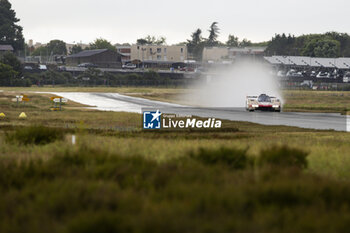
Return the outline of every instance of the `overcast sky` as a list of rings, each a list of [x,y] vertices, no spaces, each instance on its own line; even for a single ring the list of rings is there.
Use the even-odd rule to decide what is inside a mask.
[[[27,42],[30,38],[37,42],[45,43],[53,39],[61,39],[68,43],[79,42],[88,43],[99,37],[104,38],[114,43],[135,43],[136,39],[148,35],[165,36],[169,45],[187,40],[196,28],[201,28],[205,37],[209,35],[207,31],[211,23],[215,21],[219,23],[221,41],[226,41],[229,34],[233,34],[241,39],[246,38],[255,42],[270,40],[275,33],[290,33],[296,35],[334,31],[350,33],[350,0],[344,0],[216,0],[212,1],[204,0],[177,0],[173,1],[163,0],[97,0],[9,0],[12,4],[13,9],[17,12],[17,17],[21,20],[19,24],[24,27],[24,35]]]

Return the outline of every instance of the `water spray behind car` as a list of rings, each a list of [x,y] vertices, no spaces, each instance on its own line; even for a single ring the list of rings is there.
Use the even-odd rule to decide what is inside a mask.
[[[247,96],[257,96],[261,94],[265,94],[279,98],[283,103],[282,95],[279,86],[278,80],[276,76],[268,65],[258,62],[249,60],[245,60],[223,68],[210,70],[202,75],[204,80],[204,81],[194,87],[193,91],[190,95],[186,96],[188,102],[194,105],[206,107],[245,107]]]

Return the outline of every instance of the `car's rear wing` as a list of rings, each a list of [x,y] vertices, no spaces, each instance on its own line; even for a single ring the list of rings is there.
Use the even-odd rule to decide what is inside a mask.
[[[246,96],[246,100],[257,100],[258,96]]]

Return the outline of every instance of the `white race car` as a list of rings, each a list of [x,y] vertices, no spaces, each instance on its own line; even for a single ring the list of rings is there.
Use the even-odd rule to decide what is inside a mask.
[[[278,98],[274,97],[271,97],[265,94],[262,94],[258,96],[247,96],[246,99],[246,110],[249,111],[262,110],[271,111],[275,111],[280,112],[281,110],[281,102]]]

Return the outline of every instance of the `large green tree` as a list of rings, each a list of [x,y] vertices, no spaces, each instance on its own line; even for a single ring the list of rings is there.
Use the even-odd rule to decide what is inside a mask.
[[[13,70],[13,68],[9,65],[1,63],[0,64],[0,86],[8,86],[12,85],[12,82],[18,74],[17,72]]]
[[[40,47],[39,47],[33,51],[32,55],[35,56],[49,56],[50,54],[48,50],[47,46],[42,46]]]
[[[21,63],[13,53],[9,52],[4,54],[0,61],[2,63],[11,66],[13,70],[17,72],[19,75],[22,71],[22,67]]]
[[[200,61],[202,58],[202,54],[205,43],[202,37],[202,30],[200,29],[198,29],[192,33],[191,38],[190,40],[187,40],[187,44],[188,52],[192,55],[195,60]]]
[[[67,51],[66,44],[64,41],[58,40],[52,40],[45,46],[43,46],[39,47],[33,51],[31,55],[36,56],[42,56],[59,55],[67,55]]]
[[[338,57],[340,52],[340,42],[339,42],[335,40],[326,39],[320,40],[314,39],[307,43],[303,52],[304,57],[305,56],[318,57]]]
[[[240,42],[239,43],[239,47],[248,47],[253,45],[253,43],[249,40],[245,38]]]
[[[107,49],[115,51],[116,49],[116,47],[111,44],[112,43],[107,40],[102,38],[99,38],[94,41],[94,42],[89,45],[88,49]]]
[[[291,35],[287,35],[283,33],[284,34],[276,34],[268,44],[267,53],[271,55],[299,55],[299,53],[296,49],[296,42],[297,42],[295,37]],[[300,46],[304,46],[303,42]]]
[[[80,45],[73,45],[73,47],[71,49],[70,54],[76,54],[84,50],[82,48]]]
[[[350,36],[346,33],[328,32],[324,34],[330,39],[338,41],[340,44],[340,52],[339,56],[346,57],[350,57]]]
[[[67,55],[67,51],[66,44],[64,41],[58,40],[51,40],[46,46],[49,53],[49,54],[56,55]]]
[[[209,35],[206,46],[217,46],[219,43],[220,42],[216,39],[218,39],[219,31],[220,30],[218,26],[217,27],[218,23],[219,22],[213,22],[210,27],[211,28],[207,31],[209,31]]]
[[[239,38],[234,36],[235,35],[231,35],[231,33],[228,37],[228,39],[226,43],[227,46],[232,47],[238,47],[239,45]]]
[[[22,32],[22,27],[17,24],[19,20],[16,16],[15,12],[12,8],[11,3],[7,0],[0,0],[0,44],[8,44],[12,45],[16,52],[24,49],[24,40]]]

